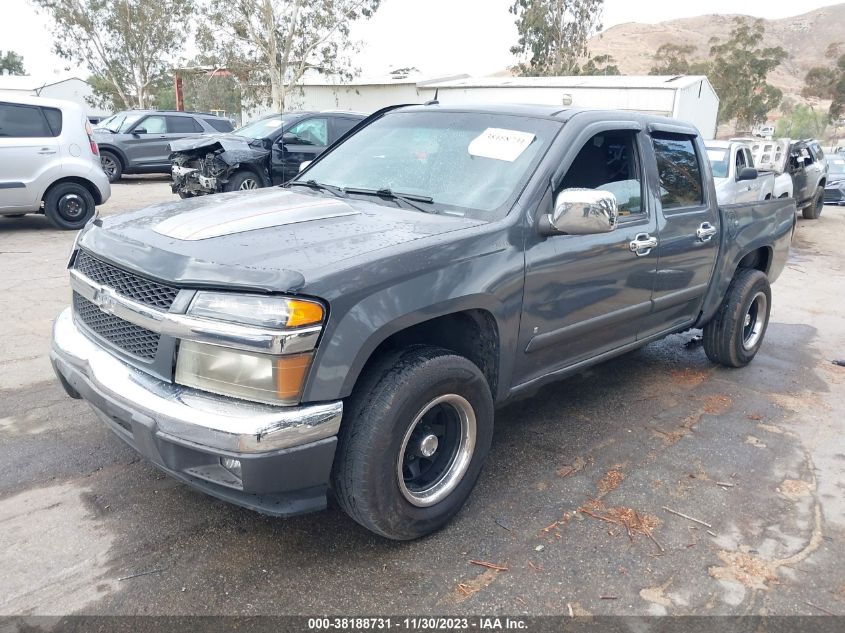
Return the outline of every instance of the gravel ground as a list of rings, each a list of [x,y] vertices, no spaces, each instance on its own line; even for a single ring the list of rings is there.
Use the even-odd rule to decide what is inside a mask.
[[[421,541],[402,544],[384,541],[363,530],[336,509],[290,520],[270,519],[201,495],[166,477],[141,460],[107,431],[84,403],[67,398],[54,379],[47,358],[51,322],[70,299],[65,263],[74,234],[56,231],[41,217],[0,221],[0,316],[5,329],[0,345],[0,552],[0,614],[371,614],[376,613],[639,614],[845,614],[845,369],[830,361],[845,358],[844,255],[838,238],[845,233],[845,210],[828,206],[819,222],[799,220],[791,261],[775,287],[772,320],[762,351],[750,367],[732,371],[709,364],[701,348],[684,346],[692,335],[677,335],[553,385],[498,412],[492,454],[469,505],[445,530]],[[174,198],[163,178],[129,178],[115,186],[103,216]],[[508,571],[482,568],[469,560],[489,561]]]

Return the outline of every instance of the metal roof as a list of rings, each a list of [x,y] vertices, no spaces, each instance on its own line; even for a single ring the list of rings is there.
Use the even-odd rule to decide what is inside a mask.
[[[709,83],[706,76],[695,75],[658,76],[652,75],[582,75],[578,76],[518,77],[504,76],[470,77],[440,81],[426,82],[426,88],[502,88],[517,87],[540,88],[601,88],[634,89],[642,88],[653,89],[676,89],[688,87],[703,81]]]
[[[85,80],[75,76],[59,78],[54,75],[39,77],[28,75],[0,75],[0,90],[9,90],[32,91],[39,90],[45,87],[54,85],[74,80],[85,83],[88,83]]]

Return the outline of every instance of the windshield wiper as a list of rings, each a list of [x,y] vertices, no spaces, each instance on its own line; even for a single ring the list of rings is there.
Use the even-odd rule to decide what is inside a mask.
[[[286,184],[287,187],[294,186],[304,186],[314,190],[324,190],[329,192],[338,197],[345,198],[347,196],[344,190],[338,187],[317,182],[316,180],[311,179],[306,181],[291,181]]]
[[[433,198],[429,196],[393,192],[389,187],[378,189],[351,188],[347,187],[342,190],[348,194],[373,195],[383,198],[394,200],[399,200],[419,211],[426,213],[433,213],[434,211],[420,206],[415,202],[422,202],[428,204],[434,204]]]

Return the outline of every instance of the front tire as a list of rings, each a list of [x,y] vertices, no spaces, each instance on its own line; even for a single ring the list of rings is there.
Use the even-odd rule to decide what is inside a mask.
[[[823,211],[824,205],[824,190],[820,188],[817,192],[811,204],[804,208],[802,212],[804,219],[818,219]]]
[[[224,192],[251,190],[261,188],[263,185],[261,180],[254,172],[247,170],[242,170],[235,173],[224,186]]]
[[[703,332],[703,345],[707,356],[711,361],[727,367],[739,368],[748,364],[755,356],[762,344],[769,321],[771,305],[771,289],[766,275],[759,270],[743,268],[739,270],[730,285],[721,305],[712,320],[705,325]]]
[[[52,224],[61,230],[80,230],[95,214],[95,202],[91,193],[82,185],[70,182],[66,182],[57,185],[50,190],[44,198],[45,214]]]
[[[475,484],[491,444],[493,428],[493,401],[487,380],[474,363],[445,349],[423,346],[415,346],[388,355],[363,374],[345,412],[332,477],[336,499],[344,511],[360,524],[379,535],[396,540],[408,540],[422,537],[443,527],[462,507]]]

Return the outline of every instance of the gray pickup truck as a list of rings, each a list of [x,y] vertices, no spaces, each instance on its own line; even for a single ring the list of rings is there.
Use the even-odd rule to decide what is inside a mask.
[[[69,263],[73,303],[55,322],[51,358],[60,381],[70,397],[86,399],[106,425],[158,468],[203,492],[270,515],[286,516],[325,508],[330,492],[347,514],[370,530],[393,539],[413,539],[439,529],[460,510],[478,478],[492,441],[495,406],[672,333],[703,327],[703,347],[710,360],[732,368],[748,364],[762,345],[771,307],[770,284],[783,270],[795,221],[794,201],[787,199],[719,207],[704,146],[695,127],[662,117],[539,106],[447,107],[429,104],[378,112],[283,187],[177,201],[95,221],[80,233]]]

